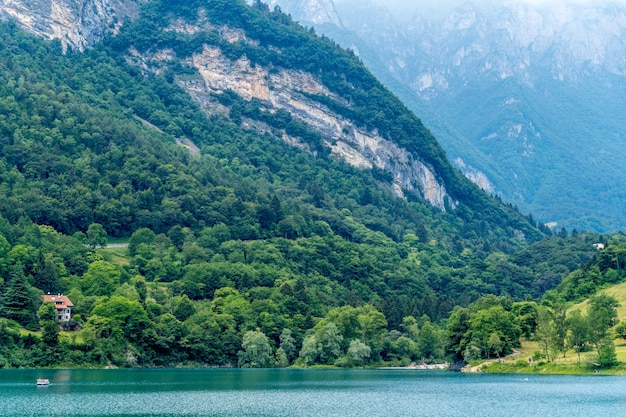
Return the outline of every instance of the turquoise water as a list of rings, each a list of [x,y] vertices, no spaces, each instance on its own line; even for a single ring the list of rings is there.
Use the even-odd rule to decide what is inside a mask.
[[[347,416],[539,416],[543,417],[574,416],[626,416],[626,377],[594,375],[590,376],[569,376],[471,375],[447,372],[434,372],[410,370],[216,370],[0,370],[0,416],[138,416]],[[37,377],[50,378],[51,386],[36,387]]]

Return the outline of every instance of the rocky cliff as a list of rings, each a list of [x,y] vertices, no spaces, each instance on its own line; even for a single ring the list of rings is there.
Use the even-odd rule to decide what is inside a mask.
[[[126,19],[136,16],[140,8],[148,0],[25,0],[0,0],[0,18],[17,22],[24,29],[48,39],[59,39],[66,51],[68,46],[77,50],[81,50],[104,38],[108,34],[115,33]]]
[[[325,96],[340,103],[344,100],[327,89],[317,77],[308,72],[251,65],[250,61],[244,56],[236,60],[229,60],[218,47],[205,45],[202,52],[182,60],[182,64],[196,68],[200,77],[196,79],[178,79],[179,84],[191,94],[206,111],[227,113],[227,109],[217,104],[211,95],[229,90],[249,101],[254,99],[260,101],[266,111],[273,112],[280,110],[287,111],[293,117],[304,122],[322,136],[324,145],[329,148],[333,156],[355,167],[362,169],[377,168],[392,174],[393,180],[389,186],[398,197],[404,198],[404,191],[410,191],[421,196],[436,207],[444,209],[447,193],[446,188],[432,168],[413,154],[375,132],[358,127],[351,121],[341,116],[311,97]],[[177,58],[172,50],[153,51],[149,54],[142,54],[132,49],[129,54],[129,62],[139,66],[145,71],[160,71]],[[167,30],[188,33],[216,29],[222,38],[230,42],[244,42],[255,45],[258,41],[248,38],[243,31],[227,27],[214,28],[206,22],[200,22],[196,25],[180,22]],[[312,152],[306,144],[282,131],[280,137],[292,145]],[[260,122],[244,121],[246,127],[266,131],[272,130]],[[454,200],[450,200],[451,207],[455,206]]]
[[[252,65],[245,56],[231,61],[216,47],[206,45],[202,51],[182,60],[182,64],[196,68],[199,76],[196,80],[178,79],[179,83],[210,113],[229,111],[213,99],[211,94],[231,90],[246,100],[259,100],[267,111],[284,110],[319,133],[323,139],[323,143],[334,157],[360,169],[376,168],[391,174],[392,181],[385,185],[391,188],[397,196],[404,197],[406,190],[419,195],[435,206],[444,209],[444,201],[452,207],[456,205],[454,198],[446,199],[448,192],[440,174],[420,156],[401,147],[375,130],[371,131],[344,118],[311,96],[327,96],[340,103],[342,98],[334,95],[324,86],[318,76],[305,72]],[[27,30],[46,38],[60,40],[64,49],[82,50],[107,36],[116,34],[125,20],[136,17],[147,0],[124,1],[120,0],[0,0],[0,17],[14,21]],[[215,27],[200,15],[198,22],[178,22],[165,30],[189,34],[205,31],[217,31],[224,40],[231,43],[244,42],[254,45],[258,40],[248,38],[244,31],[227,27]],[[131,48],[128,52],[129,61],[140,66],[146,71],[160,71],[170,62],[179,59],[174,52],[166,48],[143,55]],[[320,0],[320,4],[301,4],[314,21],[340,23],[335,13],[325,13],[333,2]],[[305,143],[280,131],[278,136],[293,145],[312,152]],[[243,124],[250,128],[269,130],[261,123],[245,120]]]

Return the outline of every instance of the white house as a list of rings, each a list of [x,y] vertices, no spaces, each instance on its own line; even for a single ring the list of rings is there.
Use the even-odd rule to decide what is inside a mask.
[[[52,302],[55,306],[57,313],[57,317],[58,321],[69,321],[71,318],[71,310],[74,305],[69,299],[68,297],[60,294],[54,295],[47,294],[43,296],[43,302]]]

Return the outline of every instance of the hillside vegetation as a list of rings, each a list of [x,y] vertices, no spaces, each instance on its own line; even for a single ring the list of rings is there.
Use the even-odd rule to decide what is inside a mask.
[[[0,24],[0,189],[0,288],[2,296],[0,327],[0,366],[275,366],[325,364],[346,366],[442,359],[447,354],[442,322],[457,305],[463,308],[490,294],[506,305],[537,298],[594,255],[597,235],[558,236],[539,242],[547,229],[538,230],[532,219],[485,195],[452,169],[432,135],[347,52],[293,23],[287,16],[256,5],[215,0],[174,6],[167,2],[151,1],[140,20],[124,27],[118,37],[83,53],[60,54],[60,44],[35,38],[8,24]],[[214,98],[231,109],[229,115],[207,115],[175,81],[195,70],[175,64],[160,74],[144,72],[125,61],[127,48],[143,49],[162,43],[184,55],[207,43],[224,48],[225,53],[294,68],[322,68],[324,84],[346,98],[345,117],[385,132],[437,168],[459,205],[442,211],[415,196],[404,200],[392,196],[384,171],[354,169],[321,152],[313,153],[291,147],[272,134],[244,130],[239,117],[258,118],[314,144],[319,134],[285,115],[264,113],[261,108],[229,91]],[[200,3],[213,24],[240,27],[260,45],[223,44],[209,32],[192,35],[163,31],[168,22],[197,15]],[[41,305],[42,293],[66,293],[75,304],[74,317],[60,334],[50,305]],[[128,240],[128,248],[100,251],[109,236]],[[177,139],[190,139],[199,147],[199,155],[177,144]],[[277,45],[284,46],[283,54],[273,52]]]
[[[521,343],[510,357],[503,361],[483,360],[476,357],[470,358],[482,363],[469,369],[475,370],[479,368],[492,372],[586,373],[604,371],[622,374],[626,368],[626,290],[625,275],[622,269],[624,242],[623,234],[608,236],[600,250],[588,262],[583,262],[579,268],[567,275],[557,288],[546,292],[541,303],[520,303],[512,306],[511,311],[515,312],[517,307],[517,320],[522,330]],[[452,319],[448,324],[448,331],[456,329]],[[464,310],[456,310],[451,318]]]

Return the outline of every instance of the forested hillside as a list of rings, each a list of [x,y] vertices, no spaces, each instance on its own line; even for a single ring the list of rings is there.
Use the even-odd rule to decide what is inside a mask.
[[[140,19],[123,27],[118,36],[83,53],[60,54],[60,44],[35,38],[10,23],[0,25],[0,261],[2,305],[0,328],[0,367],[76,365],[155,366],[189,365],[262,366],[321,363],[348,366],[382,362],[403,363],[420,358],[431,360],[445,356],[441,323],[455,306],[466,306],[488,293],[517,301],[537,298],[595,253],[594,236],[555,237],[540,250],[530,245],[544,236],[531,219],[479,191],[452,168],[431,134],[361,66],[355,56],[263,6],[214,0],[174,6],[157,0],[149,4]],[[128,56],[129,48],[141,52],[165,47],[183,58],[208,45],[220,47],[225,55],[246,56],[255,64],[320,72],[320,80],[341,99],[325,103],[356,124],[377,130],[435,168],[454,201],[443,209],[432,206],[416,192],[400,199],[391,192],[389,173],[379,169],[359,169],[342,162],[325,150],[323,135],[289,113],[266,111],[265,105],[228,90],[208,98],[229,111],[211,113],[181,87],[181,80],[196,77],[196,70],[173,59],[169,68],[156,70],[135,66]],[[60,335],[51,305],[41,305],[42,293],[66,293],[74,304],[74,316]],[[171,23],[200,16],[211,22],[206,32],[182,33],[164,30]],[[225,42],[210,29],[224,24],[243,29],[254,42]],[[128,241],[128,247],[115,251],[99,249],[109,236]],[[297,148],[280,139],[285,132],[310,146]],[[250,120],[264,122],[268,130],[249,129]],[[539,257],[554,250],[555,257]]]

